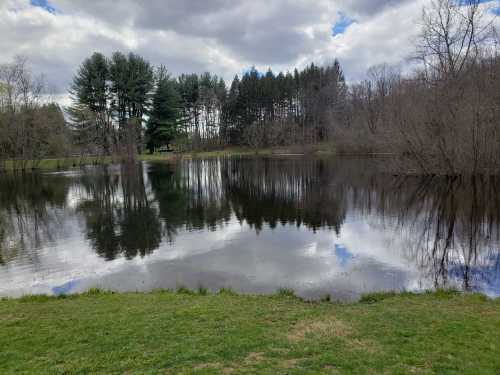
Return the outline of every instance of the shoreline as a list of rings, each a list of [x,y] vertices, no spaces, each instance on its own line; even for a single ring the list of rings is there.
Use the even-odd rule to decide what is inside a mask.
[[[333,156],[337,154],[331,150],[325,150],[320,147],[316,150],[310,153],[305,152],[301,153],[293,151],[296,147],[269,148],[255,149],[244,147],[229,147],[218,150],[206,151],[191,151],[175,153],[161,153],[149,154],[145,153],[137,156],[137,161],[170,161],[180,159],[209,158],[228,156],[290,156],[294,155],[299,156]],[[47,171],[64,169],[80,167],[88,165],[103,165],[120,162],[120,156],[87,156],[83,157],[49,158],[35,161],[31,160],[25,161],[26,165],[24,172],[35,171]],[[14,160],[11,159],[3,161],[5,168],[0,166],[0,172],[24,171],[21,167],[16,167]]]
[[[300,145],[266,148],[253,148],[246,146],[229,146],[219,149],[207,151],[200,150],[196,151],[175,152],[150,154],[144,153],[136,156],[136,161],[171,161],[187,159],[215,158],[219,157],[258,156],[295,157],[364,157],[368,158],[375,157],[389,157],[393,155],[392,153],[353,153],[337,152],[333,146],[329,144],[317,144],[319,145],[305,146]],[[13,172],[48,171],[71,169],[91,165],[104,165],[118,163],[124,160],[120,156],[114,155],[109,156],[94,156],[51,158],[41,159],[36,161],[28,160],[18,163],[25,163],[26,167],[22,168],[15,165],[16,161],[11,159],[0,161],[0,173]]]
[[[285,289],[273,295],[240,295],[226,289],[212,295],[202,287],[196,291],[180,288],[176,291],[158,291],[147,293],[112,293],[94,289],[83,294],[54,297],[36,296],[0,300],[0,373],[114,373],[211,374],[252,373],[294,374],[311,373],[427,373],[496,374],[500,368],[500,300],[489,299],[482,295],[443,291],[421,293],[374,293],[355,303],[304,302]]]
[[[277,288],[275,292],[267,293],[254,293],[240,292],[235,290],[230,287],[226,287],[216,290],[212,290],[202,285],[196,288],[190,288],[180,285],[174,289],[166,288],[159,288],[147,291],[119,291],[97,287],[92,287],[86,290],[80,292],[70,293],[48,294],[44,293],[36,294],[24,294],[16,296],[0,296],[0,302],[11,301],[36,302],[43,301],[73,299],[81,297],[96,295],[119,295],[140,294],[144,295],[157,294],[172,294],[197,296],[206,296],[227,295],[243,297],[260,297],[264,298],[271,297],[281,297],[292,298],[306,304],[330,303],[332,304],[349,305],[373,303],[396,297],[408,297],[431,296],[441,297],[458,296],[476,296],[483,299],[493,301],[498,300],[500,303],[500,297],[491,297],[484,293],[475,291],[465,291],[454,288],[444,289],[440,288],[436,289],[427,289],[411,291],[407,290],[387,290],[365,293],[360,294],[358,299],[335,299],[333,295],[327,294],[317,298],[309,298],[300,296],[292,288]]]

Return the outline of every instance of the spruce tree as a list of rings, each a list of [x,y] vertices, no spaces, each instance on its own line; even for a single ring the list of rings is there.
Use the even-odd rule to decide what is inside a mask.
[[[156,89],[153,95],[153,100],[146,131],[146,146],[150,153],[153,153],[155,149],[161,146],[169,146],[177,134],[179,129],[180,111],[180,98],[175,86],[175,82],[169,76],[164,67],[160,67],[158,71],[157,78]]]

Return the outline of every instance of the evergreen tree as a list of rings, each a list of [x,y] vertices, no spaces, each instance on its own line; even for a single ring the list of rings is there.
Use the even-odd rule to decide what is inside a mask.
[[[179,131],[180,109],[180,97],[176,88],[175,83],[168,75],[165,68],[162,65],[158,70],[156,88],[153,97],[152,107],[146,131],[147,147],[150,153],[153,153],[156,148],[165,145],[168,147]]]
[[[151,94],[154,82],[152,65],[140,56],[132,53],[125,55],[120,52],[114,52],[110,60],[100,53],[95,53],[83,62],[74,78],[70,93],[72,94],[74,104],[68,111],[74,123],[74,129],[82,129],[89,130],[89,118],[95,123],[96,135],[93,142],[103,148],[105,153],[112,153],[111,146],[126,146],[131,153],[135,147],[140,154],[142,150],[142,128],[145,115],[150,104]],[[78,139],[89,139],[93,138],[86,135]],[[89,111],[93,115],[89,117]]]
[[[128,104],[127,108],[129,118],[134,118],[142,120],[147,107],[149,103],[150,96],[154,83],[154,70],[150,63],[140,56],[136,54],[130,53],[127,60],[128,66],[128,80],[127,88]]]
[[[91,57],[84,60],[73,80],[70,93],[77,103],[87,105],[89,109],[95,112],[103,112],[108,109],[109,91],[108,83],[109,75],[109,70],[108,61],[104,55],[100,53],[94,53]]]
[[[124,127],[127,121],[127,107],[130,100],[128,96],[129,78],[129,68],[127,58],[122,52],[115,52],[112,56],[109,67],[110,73],[110,90],[113,96],[112,103],[112,109],[117,117],[120,128]]]
[[[91,117],[96,135],[93,139],[98,141],[106,155],[111,153],[112,134],[111,112],[109,82],[110,73],[108,61],[104,55],[100,53],[94,53],[91,57],[84,60],[73,80],[70,93],[73,98],[74,105],[70,109],[70,114],[74,122],[81,122],[81,126],[77,126],[76,129],[84,127],[87,130],[89,126],[83,124]],[[87,112],[91,112],[92,116],[87,116]],[[84,135],[86,139],[90,137]]]

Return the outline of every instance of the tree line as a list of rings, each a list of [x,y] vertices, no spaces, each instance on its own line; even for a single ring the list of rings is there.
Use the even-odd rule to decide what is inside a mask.
[[[321,67],[312,64],[301,71],[275,74],[269,69],[264,75],[253,67],[240,78],[236,76],[228,89],[222,78],[208,72],[201,74],[184,74],[175,79],[170,76],[163,65],[154,70],[151,64],[138,55],[115,52],[109,59],[100,53],[95,53],[83,62],[74,79],[71,93],[75,103],[70,109],[75,133],[82,144],[88,143],[108,154],[123,147],[129,149],[132,143],[140,154],[144,145],[151,153],[163,146],[168,146],[175,139],[177,143],[192,149],[214,148],[227,145],[274,146],[306,141],[314,143],[328,139],[329,123],[332,119],[332,111],[340,113],[345,106],[347,87],[339,62],[335,60],[331,65]]]
[[[6,159],[11,159],[15,168],[24,169],[28,160],[38,161],[45,158],[57,155],[66,155],[69,135],[62,110],[50,100],[50,92],[43,76],[36,77],[32,73],[27,60],[18,56],[12,63],[0,64],[0,171],[3,167]]]
[[[334,145],[337,152],[362,154],[389,153],[399,156],[397,168],[405,173],[450,174],[464,173],[481,174],[495,173],[500,167],[500,106],[500,39],[494,27],[494,12],[479,0],[434,0],[423,10],[421,32],[412,57],[413,71],[404,74],[396,67],[384,64],[370,68],[365,81],[348,83],[338,60],[321,65],[311,64],[303,69],[290,72],[261,72],[253,67],[227,84],[221,77],[211,73],[189,74],[172,77],[164,66],[156,67],[138,54],[115,52],[109,57],[96,53],[84,60],[75,75],[70,92],[74,104],[67,110],[67,127],[59,107],[42,103],[41,88],[29,73],[24,60],[0,68],[0,159],[13,158],[23,160],[73,153],[97,155],[121,155],[132,157],[138,153],[169,149],[174,144],[179,151],[221,148],[232,144],[258,148],[325,143]],[[55,142],[42,131],[58,135]],[[50,116],[50,126],[42,118]],[[43,126],[34,125],[33,121],[44,122]]]

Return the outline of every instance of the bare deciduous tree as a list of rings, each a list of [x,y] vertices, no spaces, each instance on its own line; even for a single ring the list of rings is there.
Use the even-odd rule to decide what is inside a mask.
[[[16,57],[12,63],[0,65],[0,160],[12,159],[16,169],[25,170],[29,165],[34,166],[42,159],[47,157],[61,154],[68,145],[67,133],[63,114],[58,106],[47,101],[48,95],[43,77],[34,77],[29,66],[27,59],[22,57]]]
[[[475,62],[479,56],[481,44],[492,36],[492,23],[485,20],[485,13],[481,6],[482,0],[432,0],[431,5],[423,10],[422,23],[422,32],[419,40],[417,57],[424,63],[425,67],[431,69],[431,74],[435,74],[445,78],[450,77],[457,78],[469,64]]]

